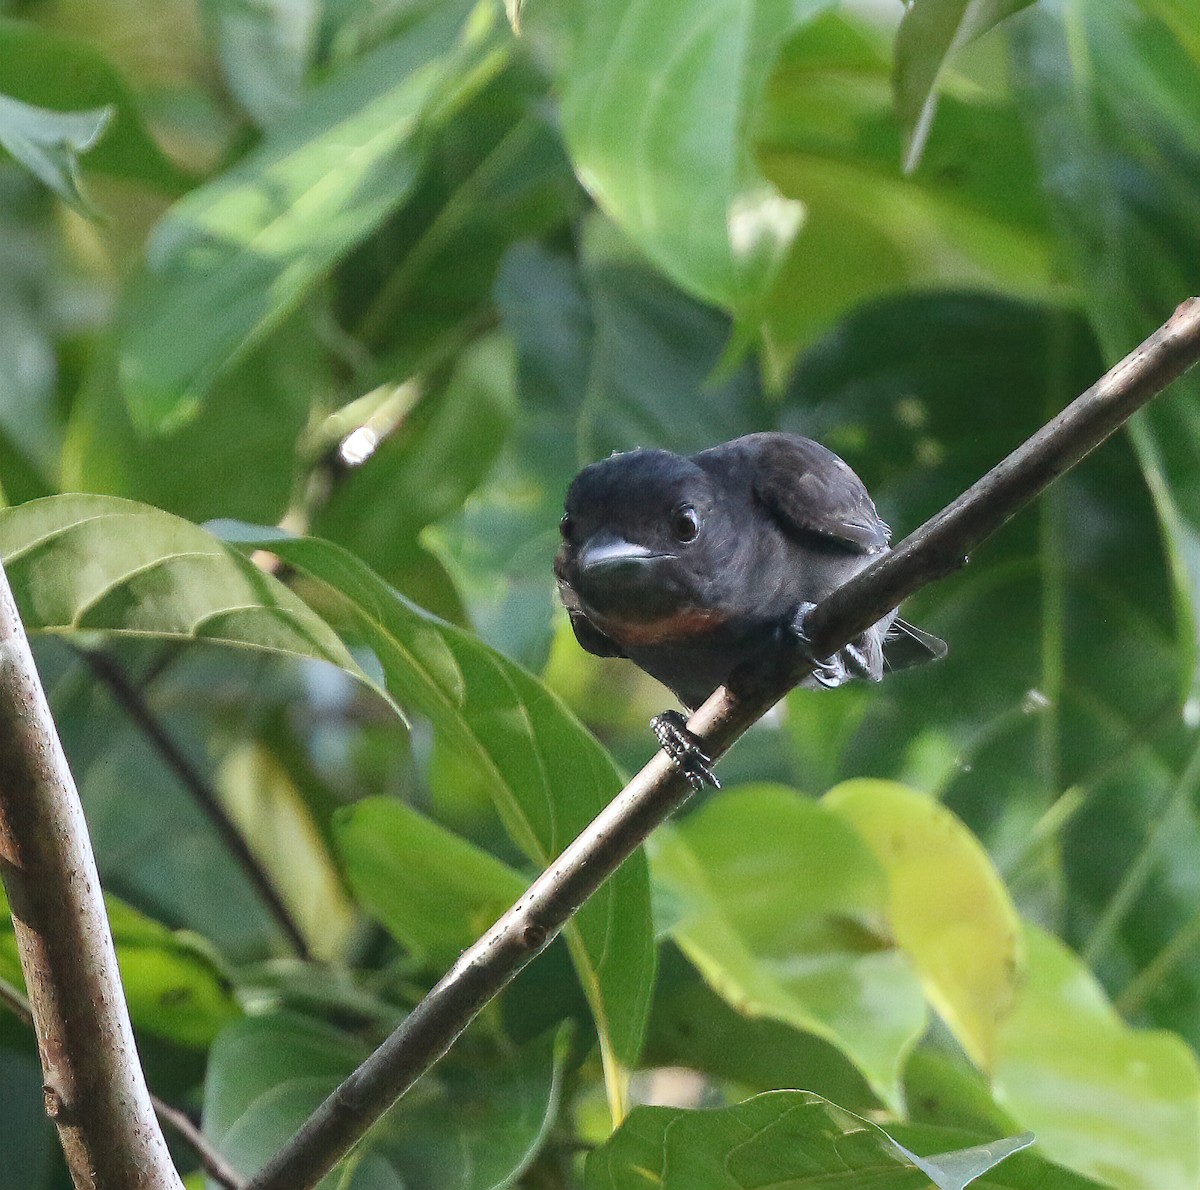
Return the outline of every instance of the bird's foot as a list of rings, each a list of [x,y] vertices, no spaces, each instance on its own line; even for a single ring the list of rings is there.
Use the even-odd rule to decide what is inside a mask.
[[[798,607],[790,627],[794,643],[799,649],[805,661],[812,665],[812,677],[818,684],[827,688],[835,688],[856,677],[868,680],[879,680],[872,671],[868,660],[862,649],[855,643],[848,644],[836,654],[827,658],[818,658],[814,652],[811,639],[806,630],[806,622],[816,604],[806,601]]]
[[[721,784],[711,769],[712,759],[702,750],[699,738],[689,730],[685,716],[676,711],[669,710],[651,719],[651,726],[661,747],[688,782],[694,792],[698,792],[706,783],[719,789]]]

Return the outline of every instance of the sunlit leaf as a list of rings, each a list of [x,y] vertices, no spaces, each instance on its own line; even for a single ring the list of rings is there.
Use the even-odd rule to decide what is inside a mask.
[[[1011,1009],[1022,978],[1021,926],[1008,894],[982,846],[958,819],[933,799],[891,782],[860,780],[843,784],[828,792],[822,804],[850,824],[863,836],[889,879],[888,922],[897,943],[914,963],[926,994],[969,1055],[986,1071],[992,1068],[996,1053],[997,1035]]]
[[[259,148],[176,205],[160,223],[148,246],[144,271],[127,296],[122,314],[119,377],[136,423],[161,430],[193,413],[224,369],[286,316],[343,254],[368,234],[402,201],[417,176],[421,152],[413,137],[426,102],[447,82],[447,55],[458,31],[460,4],[441,6],[412,30],[331,77],[293,116],[277,124]]]
[[[1125,1190],[1191,1190],[1200,1180],[1200,1069],[1195,1055],[1177,1035],[1131,1029],[1115,1013],[1094,977],[1060,942],[1036,927],[1026,927],[1027,974],[1013,1013],[1000,1029],[994,1089],[999,1103],[1024,1125],[1035,1130],[1044,1153],[1065,1165]]]
[[[632,0],[606,0],[586,6],[562,81],[564,134],[580,177],[605,211],[655,263],[692,295],[751,317],[768,290],[784,253],[803,220],[803,208],[770,185],[754,165],[746,139],[747,126],[780,41],[803,18],[824,6],[824,0],[798,4],[758,4],[750,0],[663,0],[649,7]]]

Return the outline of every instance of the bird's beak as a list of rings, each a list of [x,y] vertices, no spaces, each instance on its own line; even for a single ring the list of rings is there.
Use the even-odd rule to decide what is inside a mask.
[[[614,534],[602,532],[594,535],[585,542],[578,554],[578,565],[583,574],[611,573],[624,568],[640,569],[646,562],[671,556],[628,541]]]

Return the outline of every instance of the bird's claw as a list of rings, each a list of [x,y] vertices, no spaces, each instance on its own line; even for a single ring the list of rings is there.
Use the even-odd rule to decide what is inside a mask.
[[[688,782],[694,792],[698,792],[706,783],[719,790],[721,784],[710,768],[713,762],[701,747],[699,738],[689,730],[685,717],[677,711],[669,710],[651,719],[651,726],[662,749]]]
[[[836,654],[827,658],[818,658],[815,654],[810,636],[806,630],[806,621],[817,604],[805,601],[799,605],[792,620],[791,633],[804,658],[812,667],[812,677],[820,685],[827,688],[837,687],[855,677],[870,680],[877,680],[863,651],[854,643],[848,644]]]

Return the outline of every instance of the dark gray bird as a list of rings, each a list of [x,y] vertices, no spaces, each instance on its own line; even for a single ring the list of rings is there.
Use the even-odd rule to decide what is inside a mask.
[[[701,704],[713,690],[790,648],[817,662],[811,681],[833,687],[855,676],[880,681],[886,668],[896,669],[943,657],[946,643],[898,618],[893,611],[834,657],[817,661],[808,652],[803,620],[814,605],[888,548],[890,533],[857,475],[837,455],[807,437],[775,432],[748,435],[687,457],[660,450],[633,450],[585,467],[568,488],[561,526],[563,542],[554,566],[560,593],[580,645],[597,656],[626,657],[667,686],[691,709]],[[713,780],[680,715],[670,712],[654,720],[655,732],[692,781]]]

